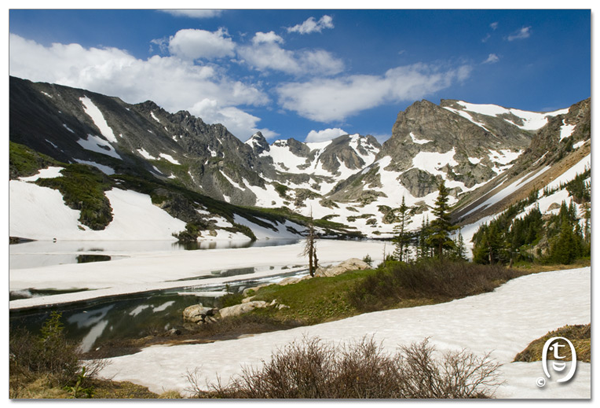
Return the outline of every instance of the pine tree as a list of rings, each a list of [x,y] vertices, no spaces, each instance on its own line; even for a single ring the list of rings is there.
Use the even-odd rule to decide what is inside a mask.
[[[456,228],[451,225],[450,212],[448,201],[449,193],[445,185],[445,181],[442,181],[439,186],[439,192],[433,212],[436,217],[430,224],[431,232],[428,238],[428,244],[433,247],[439,259],[442,259],[444,254],[444,250],[453,249],[454,247],[454,243],[450,237],[450,232]]]
[[[405,262],[408,261],[409,247],[411,240],[411,235],[407,232],[407,227],[411,222],[408,216],[409,208],[405,203],[405,198],[403,197],[401,206],[395,211],[399,214],[396,217],[397,224],[394,228],[395,237],[393,241],[395,245],[394,257],[401,262]]]
[[[468,261],[466,254],[467,253],[466,246],[464,242],[464,239],[460,230],[454,242],[454,248],[450,255],[450,259],[454,261]]]

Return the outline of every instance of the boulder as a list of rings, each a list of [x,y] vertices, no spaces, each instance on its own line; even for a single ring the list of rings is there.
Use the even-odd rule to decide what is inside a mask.
[[[338,265],[322,268],[318,268],[314,276],[321,277],[331,277],[336,276],[349,271],[370,269],[371,267],[365,262],[357,258],[352,258],[343,262]]]
[[[294,284],[304,280],[310,279],[311,278],[310,274],[302,277],[291,277],[285,278],[276,284],[280,285],[278,286],[283,286],[291,284]]]
[[[217,310],[213,308],[205,307],[202,304],[198,304],[187,307],[183,312],[183,318],[184,322],[189,322],[197,324],[201,324],[210,322],[210,319],[206,319],[215,315]]]
[[[247,313],[257,308],[265,308],[269,306],[268,302],[260,301],[252,301],[220,309],[219,312],[220,317],[224,318],[229,317],[238,316],[242,314]]]

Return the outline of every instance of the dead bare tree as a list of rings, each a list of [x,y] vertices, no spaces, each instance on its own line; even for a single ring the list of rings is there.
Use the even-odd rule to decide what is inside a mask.
[[[310,219],[308,224],[307,235],[305,241],[305,245],[304,250],[302,254],[304,256],[308,256],[309,260],[309,273],[313,278],[315,275],[315,273],[318,267],[318,262],[316,244],[317,235],[315,229],[312,215],[311,211]]]

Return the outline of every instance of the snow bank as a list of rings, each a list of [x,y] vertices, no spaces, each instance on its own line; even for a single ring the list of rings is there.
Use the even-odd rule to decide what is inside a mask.
[[[534,131],[539,129],[546,125],[548,116],[555,116],[568,113],[569,109],[563,109],[552,112],[533,112],[510,108],[510,109],[496,105],[488,104],[474,104],[461,101],[456,102],[466,110],[472,112],[490,116],[509,115],[513,115],[522,120],[524,124],[518,124],[510,120],[505,118],[506,121],[519,127],[522,129]]]
[[[20,177],[19,180],[27,182],[33,182],[39,179],[50,178],[62,177],[61,171],[65,168],[63,167],[52,166],[45,169],[42,169],[35,175],[27,177]]]
[[[85,139],[80,139],[76,142],[85,149],[113,157],[122,160],[120,156],[112,146],[105,140],[97,136],[91,134]]]
[[[94,231],[85,226],[81,225],[79,221],[80,212],[66,206],[60,191],[21,181],[12,180],[10,184],[10,235],[39,240],[149,240],[173,240],[172,233],[181,231],[185,229],[185,222],[175,218],[152,204],[150,196],[132,191],[127,190],[113,189],[105,193],[111,204],[113,211],[113,220],[103,231]]]
[[[91,117],[94,123],[104,137],[109,141],[113,143],[117,143],[117,139],[112,130],[106,121],[102,113],[98,107],[86,96],[80,99],[84,107],[86,114]]]
[[[501,372],[506,383],[497,390],[497,398],[591,398],[590,364],[579,364],[578,375],[568,383],[559,385],[551,382],[542,390],[535,385],[536,378],[543,376],[541,363],[511,363],[512,359],[532,341],[553,330],[568,324],[586,324],[591,321],[590,310],[590,268],[577,269],[536,274],[512,280],[495,291],[442,304],[370,313],[338,321],[208,344],[149,347],[136,354],[109,359],[101,375],[119,381],[131,381],[148,387],[155,392],[173,389],[183,392],[189,385],[186,380],[186,373],[199,369],[199,385],[215,382],[218,376],[224,384],[233,375],[240,374],[243,365],[259,366],[262,360],[268,360],[272,352],[288,343],[305,335],[318,337],[329,342],[347,342],[359,340],[364,336],[372,336],[392,353],[398,345],[407,345],[427,338],[440,350],[460,350],[464,348],[479,355],[491,352],[491,358],[504,365]]]

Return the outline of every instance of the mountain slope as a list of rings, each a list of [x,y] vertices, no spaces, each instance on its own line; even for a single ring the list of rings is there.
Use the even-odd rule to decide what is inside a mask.
[[[589,99],[570,108],[548,113],[529,112],[492,105],[478,105],[456,100],[442,100],[439,105],[423,100],[416,102],[398,114],[391,138],[381,145],[372,136],[346,135],[322,143],[303,143],[291,138],[270,143],[259,132],[243,143],[220,124],[210,125],[184,111],[169,113],[150,101],[131,105],[117,98],[52,84],[35,83],[10,77],[10,139],[48,157],[39,161],[35,170],[47,167],[53,159],[65,165],[78,163],[94,167],[112,180],[152,197],[152,201],[174,217],[203,229],[209,224],[199,214],[201,201],[211,199],[237,206],[267,208],[272,213],[293,217],[297,214],[314,218],[341,231],[349,231],[343,224],[372,237],[389,237],[393,230],[394,211],[404,199],[411,208],[411,229],[416,229],[430,216],[439,183],[444,180],[451,193],[451,204],[456,204],[455,219],[467,223],[475,222],[479,214],[501,211],[515,188],[522,193],[532,187],[527,179],[548,166],[554,169],[539,175],[557,177],[581,159],[589,149]],[[234,214],[246,211],[228,209],[228,222],[236,225]],[[512,186],[510,193],[500,199],[496,194],[507,186]],[[34,174],[13,174],[11,167],[11,180]],[[477,206],[495,196],[493,205]],[[61,184],[59,180],[38,183]],[[541,185],[552,179],[540,179]]]

